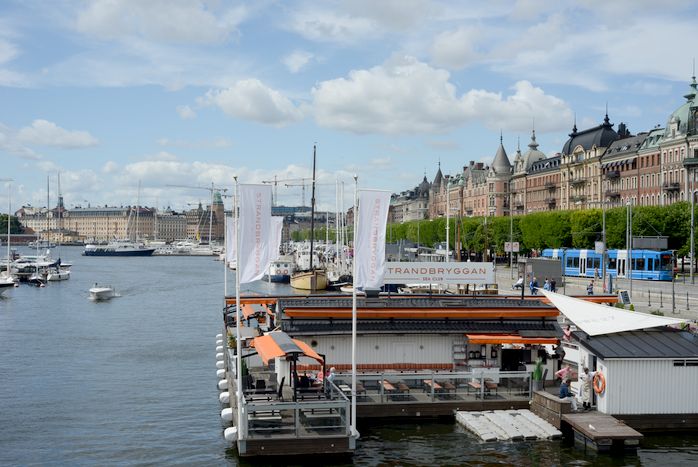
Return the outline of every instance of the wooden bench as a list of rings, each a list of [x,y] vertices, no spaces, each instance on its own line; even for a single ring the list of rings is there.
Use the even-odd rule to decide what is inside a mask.
[[[434,392],[438,392],[442,390],[442,386],[438,383],[430,379],[426,379],[424,380],[423,380],[425,392],[429,392],[433,389]]]

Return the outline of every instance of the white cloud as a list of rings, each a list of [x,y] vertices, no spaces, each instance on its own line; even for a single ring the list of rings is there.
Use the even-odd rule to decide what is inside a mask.
[[[161,151],[157,153],[152,155],[146,156],[145,159],[149,161],[177,161],[178,157],[175,155],[166,151]]]
[[[376,37],[380,35],[380,30],[376,27],[375,23],[367,18],[354,16],[333,11],[315,8],[298,11],[292,16],[290,28],[306,39],[319,42],[332,42],[345,44]]]
[[[12,60],[18,56],[19,52],[16,46],[12,43],[4,39],[0,38],[0,64],[4,64]]]
[[[257,79],[249,79],[239,81],[227,89],[209,91],[205,96],[199,99],[200,105],[214,105],[220,108],[226,114],[234,117],[271,125],[282,126],[300,120],[303,116],[301,110],[293,104],[293,102],[278,91],[270,88]]]
[[[38,154],[18,141],[16,131],[13,129],[1,123],[0,124],[0,152],[4,152],[21,158],[31,160],[37,160],[41,158]]]
[[[127,40],[137,38],[166,43],[189,43],[208,44],[224,42],[235,31],[248,14],[244,6],[222,7],[216,2],[184,0],[123,0],[119,1],[107,0],[94,0],[87,3],[85,9],[78,12],[75,27],[80,33],[107,40]]]
[[[435,38],[431,47],[431,54],[434,64],[452,69],[458,69],[463,68],[481,59],[481,55],[478,49],[478,42],[486,40],[486,36],[485,31],[478,27],[472,28],[461,27],[455,30],[443,32]]]
[[[107,161],[102,168],[102,172],[106,174],[110,174],[118,172],[119,166],[116,162],[112,161]]]
[[[33,121],[31,126],[20,129],[18,133],[18,140],[23,143],[33,145],[38,145],[63,148],[68,149],[83,148],[97,145],[99,141],[88,132],[84,131],[70,131],[57,126],[55,123],[42,119],[38,119]]]
[[[232,142],[225,138],[219,138],[208,140],[191,141],[180,139],[175,139],[161,138],[157,140],[157,144],[161,146],[165,146],[192,149],[224,149],[232,146]]]
[[[186,105],[181,105],[176,108],[177,112],[182,119],[192,119],[196,118],[196,113],[190,106]]]
[[[283,61],[284,65],[288,68],[291,73],[297,73],[303,69],[310,61],[314,56],[312,53],[305,51],[301,50],[297,50],[284,57]]]
[[[315,118],[319,125],[359,133],[382,133],[395,134],[444,132],[474,121],[482,121],[492,129],[518,130],[529,129],[532,117],[536,119],[537,127],[542,131],[561,129],[561,122],[571,120],[571,111],[561,99],[547,95],[542,90],[525,81],[517,82],[514,87],[515,93],[504,98],[501,94],[482,90],[471,90],[461,96],[457,95],[456,87],[449,81],[450,75],[447,71],[433,68],[409,56],[372,69],[351,71],[347,79],[343,78],[321,82],[312,90]]]
[[[381,157],[377,158],[371,159],[369,163],[371,167],[376,168],[385,169],[393,166],[393,160],[389,157]]]

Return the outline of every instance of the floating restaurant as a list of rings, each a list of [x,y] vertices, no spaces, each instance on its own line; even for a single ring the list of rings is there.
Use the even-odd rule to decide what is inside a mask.
[[[548,355],[544,347],[557,343],[562,332],[557,323],[558,311],[547,303],[547,299],[491,298],[451,295],[390,295],[370,293],[357,299],[357,347],[356,416],[361,419],[391,417],[452,417],[457,410],[523,409],[528,407],[532,391],[531,378],[535,360]],[[335,454],[352,452],[359,434],[351,424],[352,373],[351,362],[352,297],[345,295],[313,295],[309,296],[242,297],[240,301],[241,369],[242,398],[237,402],[237,358],[232,340],[220,355],[221,399],[227,407],[224,416],[235,426],[226,430],[227,438],[236,443],[241,456],[318,453]],[[225,335],[235,336],[235,298],[226,298]],[[544,362],[545,373],[552,375],[555,369],[553,359]]]

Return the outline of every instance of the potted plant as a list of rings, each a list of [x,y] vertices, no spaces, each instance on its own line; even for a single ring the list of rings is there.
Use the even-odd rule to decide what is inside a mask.
[[[536,360],[534,369],[532,373],[532,391],[538,391],[543,389],[543,362],[541,358],[537,358]]]

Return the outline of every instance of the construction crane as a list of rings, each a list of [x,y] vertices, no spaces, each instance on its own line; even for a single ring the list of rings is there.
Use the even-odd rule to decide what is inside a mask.
[[[278,199],[278,184],[281,183],[305,181],[307,178],[283,179],[278,179],[275,174],[274,180],[263,180],[261,183],[274,185],[273,186],[272,206],[276,206]]]
[[[305,190],[307,184],[312,183],[312,179],[300,179],[301,183],[300,184],[286,183],[283,185],[286,187],[296,187],[300,186],[302,189],[302,205],[305,206]],[[317,183],[316,181],[315,186],[324,186],[335,185],[335,183]]]
[[[214,194],[217,192],[221,196],[228,196],[223,194],[229,190],[226,188],[215,186],[213,182],[212,182],[210,187],[203,186],[199,186],[177,185],[171,184],[165,185],[168,187],[206,190],[210,191],[211,195],[211,201],[209,209],[210,214],[209,225],[209,231],[208,240],[210,246],[212,237],[213,206],[214,202]]]

